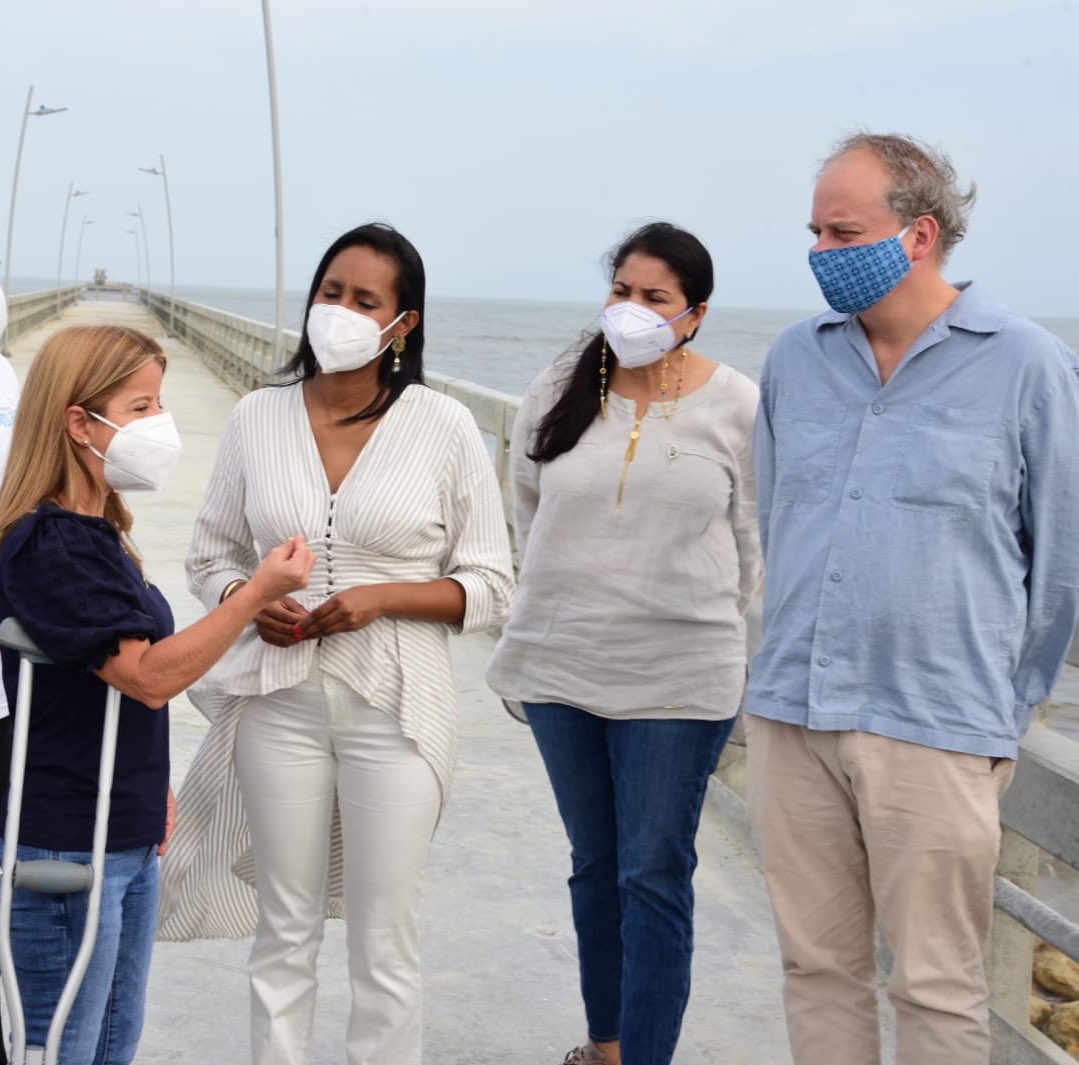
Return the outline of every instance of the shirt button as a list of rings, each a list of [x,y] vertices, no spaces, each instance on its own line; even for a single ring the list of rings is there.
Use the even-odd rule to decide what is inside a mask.
[[[861,498],[863,494],[862,490],[858,488],[854,488],[849,492],[850,498],[857,500]]]
[[[834,582],[841,582],[843,579],[843,575],[841,571],[836,570],[831,572],[830,579]]]
[[[884,410],[884,406],[878,403],[872,406],[871,409],[873,414],[878,415],[882,414]]]
[[[826,655],[822,655],[817,658],[818,665],[823,667],[827,667],[831,662],[831,657]]]

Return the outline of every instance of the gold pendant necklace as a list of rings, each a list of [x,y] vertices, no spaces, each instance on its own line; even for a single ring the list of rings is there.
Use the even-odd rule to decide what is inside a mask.
[[[669,353],[664,355],[661,371],[660,384],[660,408],[665,419],[670,420],[677,411],[683,383],[687,354],[687,350],[683,347],[681,353],[680,370],[672,403],[667,402],[668,385],[667,380],[667,372],[669,368]],[[630,467],[636,456],[640,434],[644,419],[647,415],[647,407],[644,415],[636,417],[625,456],[616,498],[615,511],[621,513],[626,483]]]
[[[636,418],[625,456],[617,493],[615,511],[621,513],[625,486],[630,466],[636,456],[641,427],[643,422],[643,416]]]

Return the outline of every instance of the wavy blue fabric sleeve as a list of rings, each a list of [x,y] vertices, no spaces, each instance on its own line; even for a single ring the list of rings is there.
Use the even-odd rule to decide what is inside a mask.
[[[102,668],[107,658],[118,653],[121,638],[157,640],[160,627],[144,608],[145,582],[140,572],[123,550],[118,533],[107,520],[87,517],[47,504],[17,523],[5,542],[0,580],[11,611],[38,645],[57,665],[91,671]]]

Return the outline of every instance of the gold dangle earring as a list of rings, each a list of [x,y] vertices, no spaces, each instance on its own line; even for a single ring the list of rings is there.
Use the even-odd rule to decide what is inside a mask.
[[[606,420],[607,414],[607,392],[608,388],[607,369],[607,360],[608,350],[606,337],[604,335],[601,351],[601,356],[599,373],[600,377],[599,391],[601,416]]]
[[[401,369],[401,354],[405,351],[406,343],[404,336],[398,335],[393,338],[391,345],[394,354],[394,358],[391,372],[395,374],[399,373]]]

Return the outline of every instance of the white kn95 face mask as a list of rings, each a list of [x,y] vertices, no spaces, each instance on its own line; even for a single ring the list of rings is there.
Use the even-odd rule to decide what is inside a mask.
[[[383,335],[403,318],[407,312],[402,312],[383,329],[374,318],[335,304],[314,303],[309,310],[307,324],[307,335],[320,369],[325,373],[345,372],[361,368],[380,356],[391,342],[381,343]]]
[[[693,311],[692,306],[669,321],[649,308],[631,301],[622,301],[609,305],[604,309],[601,320],[601,327],[609,345],[621,365],[627,369],[634,369],[655,363],[679,343],[671,324]]]
[[[92,417],[117,430],[103,454],[91,446],[91,452],[103,460],[105,481],[112,489],[120,491],[154,491],[162,488],[178,463],[182,450],[181,440],[171,413],[167,412],[136,419],[120,427],[100,415],[89,411]]]

